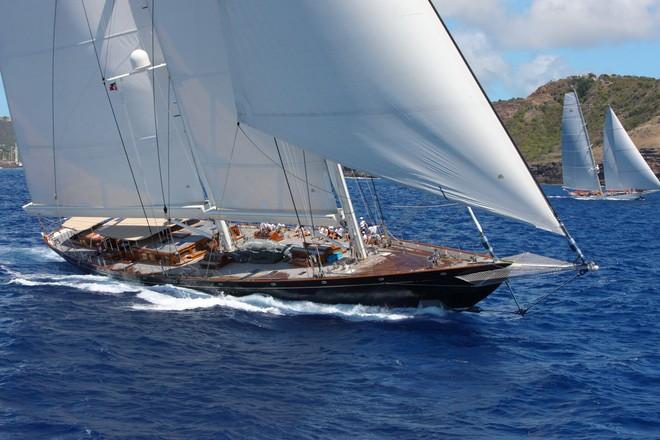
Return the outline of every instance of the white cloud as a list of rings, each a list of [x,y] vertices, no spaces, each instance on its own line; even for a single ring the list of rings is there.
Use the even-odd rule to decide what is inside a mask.
[[[517,11],[512,0],[433,0],[443,17],[454,18],[468,28],[476,28],[485,33],[495,46],[503,48],[534,49],[585,46],[598,46],[620,42],[660,39],[660,0],[532,0],[529,7],[521,10],[519,4]]]
[[[559,56],[547,54],[539,54],[529,61],[516,66],[506,61],[499,51],[494,48],[485,34],[480,32],[462,32],[455,35],[458,44],[480,82],[488,89],[492,89],[498,86],[504,87],[515,96],[526,96],[540,86],[549,81],[562,78],[573,72],[568,64]]]
[[[495,25],[493,36],[506,47],[527,48],[548,48],[586,46],[598,46],[610,43],[651,39],[660,37],[658,30],[660,23],[656,8],[660,5],[660,0],[535,0],[525,13],[506,18],[506,22],[491,22]]]
[[[565,61],[560,57],[552,55],[544,55],[542,54],[537,56],[529,62],[519,66],[514,79],[516,83],[511,85],[526,96],[540,86],[552,80],[556,80],[564,77],[571,73],[571,69]]]
[[[607,46],[612,44],[639,41],[660,41],[660,0],[432,0],[443,17],[449,19],[458,43],[481,82],[490,90],[506,90],[506,94],[525,96],[548,81],[579,73],[560,57],[553,54],[555,49],[572,49]],[[513,58],[506,55],[512,51],[516,54]],[[529,61],[520,61],[521,56]]]
[[[475,24],[480,24],[485,23],[493,19],[493,17],[503,17],[503,10],[501,0],[432,0],[443,17],[455,17],[467,22]]]
[[[458,44],[473,70],[482,83],[488,84],[508,76],[510,72],[510,66],[498,52],[493,49],[486,35],[480,32],[473,33],[460,33],[455,36]]]

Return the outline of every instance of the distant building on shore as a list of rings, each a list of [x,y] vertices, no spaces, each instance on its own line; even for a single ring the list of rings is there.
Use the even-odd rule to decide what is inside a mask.
[[[18,167],[22,166],[19,156],[18,148],[16,144],[12,145],[0,145],[0,167],[5,168]]]

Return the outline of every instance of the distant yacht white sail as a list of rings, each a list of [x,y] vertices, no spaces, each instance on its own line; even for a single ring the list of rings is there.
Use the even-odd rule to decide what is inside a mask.
[[[604,170],[605,184],[608,194],[614,195],[620,192],[622,197],[627,197],[641,196],[644,192],[660,191],[660,182],[640,153],[619,120],[612,108],[608,107],[606,112],[603,135],[604,139]]]
[[[598,168],[595,162],[586,126],[577,94],[573,91],[564,95],[564,99],[561,132],[562,167],[563,181],[563,186],[575,196],[603,195],[598,175]]]

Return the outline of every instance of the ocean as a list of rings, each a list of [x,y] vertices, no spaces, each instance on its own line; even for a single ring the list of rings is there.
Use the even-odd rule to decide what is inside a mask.
[[[453,439],[660,439],[660,263],[660,193],[635,202],[577,201],[565,197],[558,186],[544,186],[551,202],[587,256],[597,262],[601,270],[572,280],[570,274],[513,282],[517,300],[526,305],[543,298],[524,318],[517,314],[509,293],[503,286],[481,304],[482,313],[458,313],[437,308],[399,309],[286,302],[255,294],[246,298],[216,297],[170,286],[145,287],[80,273],[46,248],[41,241],[39,219],[27,216],[20,207],[29,200],[22,170],[0,170],[0,439],[336,439],[340,438]],[[479,250],[479,238],[464,207],[377,179],[375,185],[389,229],[398,237]],[[530,251],[558,258],[572,259],[564,239],[522,224],[477,212],[498,256]],[[358,211],[367,218],[380,215],[372,201],[370,180],[349,180]]]

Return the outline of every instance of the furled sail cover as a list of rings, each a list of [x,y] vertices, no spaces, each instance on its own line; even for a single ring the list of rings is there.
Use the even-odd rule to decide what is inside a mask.
[[[0,65],[33,203],[68,215],[88,215],[95,210],[106,210],[113,215],[140,215],[140,203],[101,77],[99,61],[105,78],[132,72],[130,56],[135,49],[150,50],[140,45],[128,0],[109,2],[98,0],[62,0],[56,1],[23,0],[3,3],[0,19]],[[156,146],[151,73],[141,72],[116,81],[107,85],[142,200],[151,216],[162,215],[163,195],[172,205],[202,204],[204,196],[180,132],[173,123],[168,137],[168,113],[167,88],[157,90],[161,168],[164,185],[162,190]],[[91,39],[89,26],[93,32],[96,51]]]
[[[232,83],[225,53],[223,37],[219,28],[220,10],[217,0],[200,0],[192,2],[183,2],[175,0],[160,0],[154,3],[148,2],[149,7],[154,6],[156,35],[167,62],[178,104],[207,181],[212,198],[219,209],[235,213],[232,218],[240,218],[240,212],[260,213],[263,221],[272,221],[288,213],[295,224],[294,208],[282,168],[284,164],[297,208],[306,225],[314,219],[309,216],[310,208],[317,221],[323,216],[337,214],[336,201],[324,159],[312,152],[307,152],[279,139],[277,147],[273,136],[245,125],[238,126]],[[151,10],[135,2],[132,7],[137,20],[150,20]],[[307,192],[306,174],[310,183]],[[280,147],[281,161],[276,148]]]
[[[566,188],[595,191],[601,191],[598,172],[592,153],[588,135],[583,119],[577,96],[574,92],[564,94],[564,100],[561,131],[562,161],[563,183]]]
[[[222,9],[220,26],[226,38],[239,121],[346,165],[461,202],[529,223],[559,234],[563,234],[557,219],[428,0],[291,0],[284,2],[257,0],[218,0]],[[196,49],[210,57],[218,53],[219,40],[206,40]]]
[[[611,107],[605,113],[604,136],[604,176],[607,190],[627,190],[631,189],[646,190],[655,190],[660,189],[660,182],[641,155],[632,141]]]

